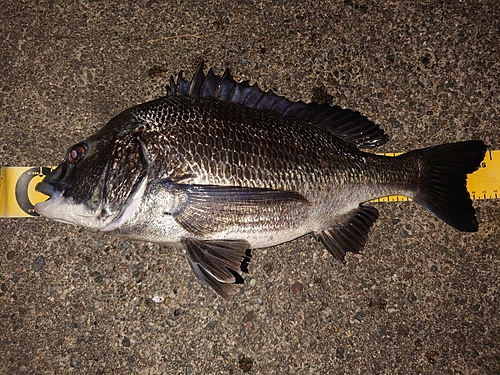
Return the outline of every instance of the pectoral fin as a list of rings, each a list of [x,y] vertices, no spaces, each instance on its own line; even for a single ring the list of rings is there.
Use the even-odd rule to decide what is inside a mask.
[[[225,299],[229,299],[233,289],[232,283],[244,283],[240,272],[247,272],[247,267],[251,257],[248,242],[243,240],[209,240],[205,241],[192,238],[186,238],[181,241],[186,251],[187,259],[193,271],[200,280],[213,288],[215,292]]]
[[[305,213],[309,202],[301,194],[291,191],[272,190],[272,189],[206,185],[184,184],[165,179],[162,184],[176,197],[176,201],[168,211],[178,223],[195,236],[204,236],[219,231],[223,231],[232,226],[240,224],[247,227],[254,224],[263,226],[275,222],[276,218],[281,217],[286,214],[292,214],[295,218]]]
[[[378,212],[376,208],[369,206],[359,206],[346,221],[339,226],[328,228],[320,232],[315,233],[316,238],[323,243],[323,244],[332,255],[343,263],[345,263],[345,256],[347,252],[357,253],[363,249],[367,239],[369,230],[378,217]]]

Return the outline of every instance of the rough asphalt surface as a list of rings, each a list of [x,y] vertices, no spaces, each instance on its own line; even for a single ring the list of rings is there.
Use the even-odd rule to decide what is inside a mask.
[[[228,303],[197,282],[181,252],[151,244],[129,241],[42,219],[0,219],[0,374],[496,374],[500,373],[499,283],[500,201],[475,201],[480,227],[479,233],[460,233],[436,219],[413,203],[376,204],[381,214],[361,255],[349,255],[346,267],[338,263],[310,236],[280,246],[255,252],[246,283]],[[498,1],[422,1],[414,2],[312,1],[135,1],[24,1],[3,0],[0,15],[0,166],[55,165],[61,160],[68,146],[90,134],[123,109],[162,95],[170,74],[186,69],[190,76],[201,58],[219,74],[228,66],[237,78],[249,80],[294,100],[323,100],[359,111],[382,126],[392,139],[379,151],[403,151],[458,140],[482,139],[493,149],[500,149],[500,6]]]

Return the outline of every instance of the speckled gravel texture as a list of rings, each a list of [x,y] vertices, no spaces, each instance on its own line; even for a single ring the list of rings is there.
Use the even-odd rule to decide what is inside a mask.
[[[43,219],[0,219],[0,374],[496,374],[500,373],[499,253],[500,201],[475,201],[480,227],[478,234],[459,233],[411,202],[378,204],[380,215],[362,255],[349,255],[345,266],[335,261],[309,236],[283,245],[255,251],[246,283],[228,303],[197,282],[180,250],[120,239]],[[296,100],[322,99],[363,113],[383,127],[392,138],[380,151],[403,151],[457,140],[482,139],[493,149],[500,149],[500,3],[496,1],[312,1],[137,1],[2,1],[0,15],[0,166],[55,165],[61,160],[67,147],[89,135],[123,109],[162,95],[169,77],[182,69],[191,74],[201,58],[219,74],[228,66],[236,76]]]

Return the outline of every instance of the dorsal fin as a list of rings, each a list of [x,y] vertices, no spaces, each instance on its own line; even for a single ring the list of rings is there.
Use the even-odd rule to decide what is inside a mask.
[[[174,77],[170,77],[170,84],[167,88],[167,95],[215,98],[213,99],[235,103],[263,111],[270,111],[282,115],[297,118],[314,124],[332,133],[342,139],[355,145],[360,148],[370,148],[380,146],[389,139],[381,128],[359,113],[336,106],[315,103],[293,102],[281,96],[276,95],[272,90],[266,92],[260,89],[257,84],[250,85],[249,81],[237,82],[231,75],[227,68],[222,76],[215,75],[211,67],[205,76],[204,71],[204,62],[201,61],[191,81],[184,79],[182,70],[178,75],[176,83]]]

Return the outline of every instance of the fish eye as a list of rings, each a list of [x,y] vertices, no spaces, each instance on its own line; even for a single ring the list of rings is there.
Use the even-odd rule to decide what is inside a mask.
[[[68,161],[72,164],[76,164],[81,161],[84,157],[86,152],[86,148],[81,144],[72,147],[68,153]]]

